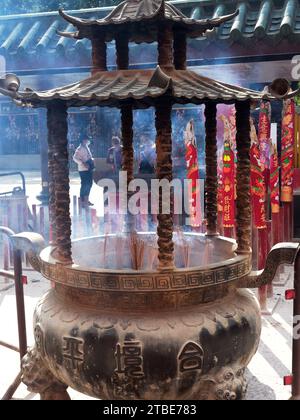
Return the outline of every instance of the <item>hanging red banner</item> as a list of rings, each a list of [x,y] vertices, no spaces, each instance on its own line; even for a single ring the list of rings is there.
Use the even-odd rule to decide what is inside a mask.
[[[223,212],[223,192],[224,188],[223,181],[223,155],[221,154],[218,158],[218,189],[217,196],[218,208],[218,212]]]
[[[273,214],[276,214],[280,212],[280,200],[279,177],[279,168],[278,155],[277,148],[275,144],[271,145],[270,168],[270,179],[271,201],[271,210]]]
[[[251,192],[252,202],[253,222],[256,228],[261,229],[266,228],[265,199],[266,195],[265,181],[264,179],[263,168],[260,161],[260,150],[255,126],[251,118],[251,147],[250,151],[251,171]]]
[[[271,106],[270,102],[266,101],[262,101],[260,107],[259,124],[258,135],[258,139],[260,155],[260,162],[265,183],[266,191],[269,184],[270,170],[269,156],[270,158],[270,146],[271,140],[270,142],[271,132]]]
[[[186,156],[187,170],[187,179],[190,180],[189,185],[189,197],[190,209],[191,227],[200,227],[202,222],[201,211],[201,198],[199,176],[199,171],[198,154],[194,126],[194,122],[192,119],[187,125],[185,133]]]
[[[282,133],[281,148],[281,200],[284,202],[292,202],[293,198],[293,184],[294,162],[294,137],[295,133],[294,129],[295,117],[295,105],[294,100],[290,99],[284,101],[283,110]]]
[[[235,170],[234,153],[232,150],[229,142],[225,141],[224,145],[223,162],[223,226],[226,228],[231,228],[235,226],[235,202],[234,198],[235,194]]]

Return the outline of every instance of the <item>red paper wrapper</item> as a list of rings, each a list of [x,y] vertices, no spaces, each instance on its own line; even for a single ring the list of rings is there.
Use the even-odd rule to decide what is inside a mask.
[[[186,152],[187,174],[187,179],[190,180],[189,187],[189,197],[190,209],[191,227],[200,227],[202,222],[201,217],[200,195],[199,182],[199,170],[198,155],[196,143],[196,139],[194,129],[194,123],[192,119],[188,124],[186,129],[185,136]]]
[[[235,171],[234,153],[231,148],[230,144],[227,141],[224,145],[223,164],[223,219],[223,226],[226,228],[231,228],[235,226]]]
[[[281,145],[282,149],[281,154],[281,200],[284,202],[292,202],[293,198],[293,184],[294,162],[294,147],[295,125],[295,105],[294,100],[291,99],[284,101],[283,111],[282,132],[282,140]]]
[[[271,131],[271,106],[270,102],[266,101],[262,101],[260,106],[259,125],[258,136],[258,140],[260,152],[260,161],[263,174],[266,192],[267,194],[267,189],[269,185],[270,171],[270,164],[269,157],[270,159]]]
[[[280,199],[279,176],[279,167],[278,156],[277,147],[274,145],[271,146],[270,169],[270,179],[271,201],[271,211],[275,214],[280,212]]]
[[[261,229],[266,228],[266,224],[265,203],[266,192],[264,176],[263,167],[260,160],[261,155],[259,145],[257,139],[256,130],[252,120],[251,122],[251,139],[252,143],[250,151],[251,171],[251,190],[252,204],[253,222],[256,228]]]

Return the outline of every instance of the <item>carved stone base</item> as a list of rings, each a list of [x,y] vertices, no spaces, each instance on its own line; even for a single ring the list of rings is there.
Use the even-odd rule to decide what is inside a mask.
[[[42,400],[70,400],[67,390],[68,386],[56,379],[46,366],[41,356],[35,347],[31,349],[23,359],[22,364],[22,381],[27,387],[30,392],[39,393]]]

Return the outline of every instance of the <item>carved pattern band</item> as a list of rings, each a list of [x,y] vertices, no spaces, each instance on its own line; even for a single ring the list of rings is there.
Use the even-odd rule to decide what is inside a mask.
[[[87,289],[79,289],[59,284],[54,285],[56,292],[63,305],[67,304],[86,307],[97,310],[100,308],[105,311],[107,310],[114,313],[119,311],[132,313],[134,307],[134,312],[143,312],[157,310],[165,312],[213,302],[222,299],[228,295],[231,289],[231,283],[224,283],[214,287],[205,287],[194,289],[189,289],[166,291],[157,291],[153,293],[146,292],[132,293],[127,291],[117,292],[102,291]]]
[[[44,261],[41,262],[41,272],[43,276],[52,281],[76,288],[109,291],[143,292],[141,291],[153,292],[183,290],[187,290],[233,282],[248,275],[251,270],[251,264],[250,259],[246,256],[240,256],[220,267],[208,269],[195,269],[164,272],[126,273],[118,273],[110,272],[104,273],[81,270],[59,264],[51,264]]]

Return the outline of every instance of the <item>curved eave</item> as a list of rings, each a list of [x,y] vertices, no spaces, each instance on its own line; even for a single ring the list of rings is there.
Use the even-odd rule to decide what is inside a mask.
[[[267,92],[260,92],[231,85],[204,77],[192,71],[174,70],[165,71],[158,67],[155,71],[143,70],[133,70],[110,72],[100,72],[90,78],[60,88],[42,92],[36,92],[28,89],[23,92],[16,92],[6,91],[2,88],[0,92],[10,97],[21,105],[37,107],[45,107],[49,104],[56,101],[65,101],[69,107],[92,106],[102,106],[119,107],[128,101],[136,108],[142,108],[153,106],[159,98],[166,96],[175,103],[189,103],[200,104],[210,101],[221,103],[233,103],[239,101],[282,100],[295,96],[300,90],[295,91],[281,97],[272,95]]]
[[[140,29],[138,26],[146,21],[150,25],[158,26],[163,21],[171,23],[182,30],[186,32],[188,36],[192,38],[201,36],[207,31],[218,27],[224,23],[233,20],[239,13],[239,9],[231,14],[210,19],[199,20],[185,16],[171,4],[165,4],[166,9],[163,14],[160,9],[151,14],[141,14],[134,17],[124,15],[123,17],[115,17],[111,14],[102,19],[86,19],[76,18],[69,15],[61,9],[59,11],[60,15],[68,22],[76,27],[77,31],[73,33],[60,33],[61,36],[78,39],[93,36],[92,28],[102,29],[106,34],[107,42],[113,39],[115,31],[122,31],[123,27],[127,31],[131,33],[131,42],[137,38],[139,42],[144,41],[143,37],[144,27]],[[155,37],[149,39],[149,35],[145,33],[145,42],[151,42],[156,40]]]

